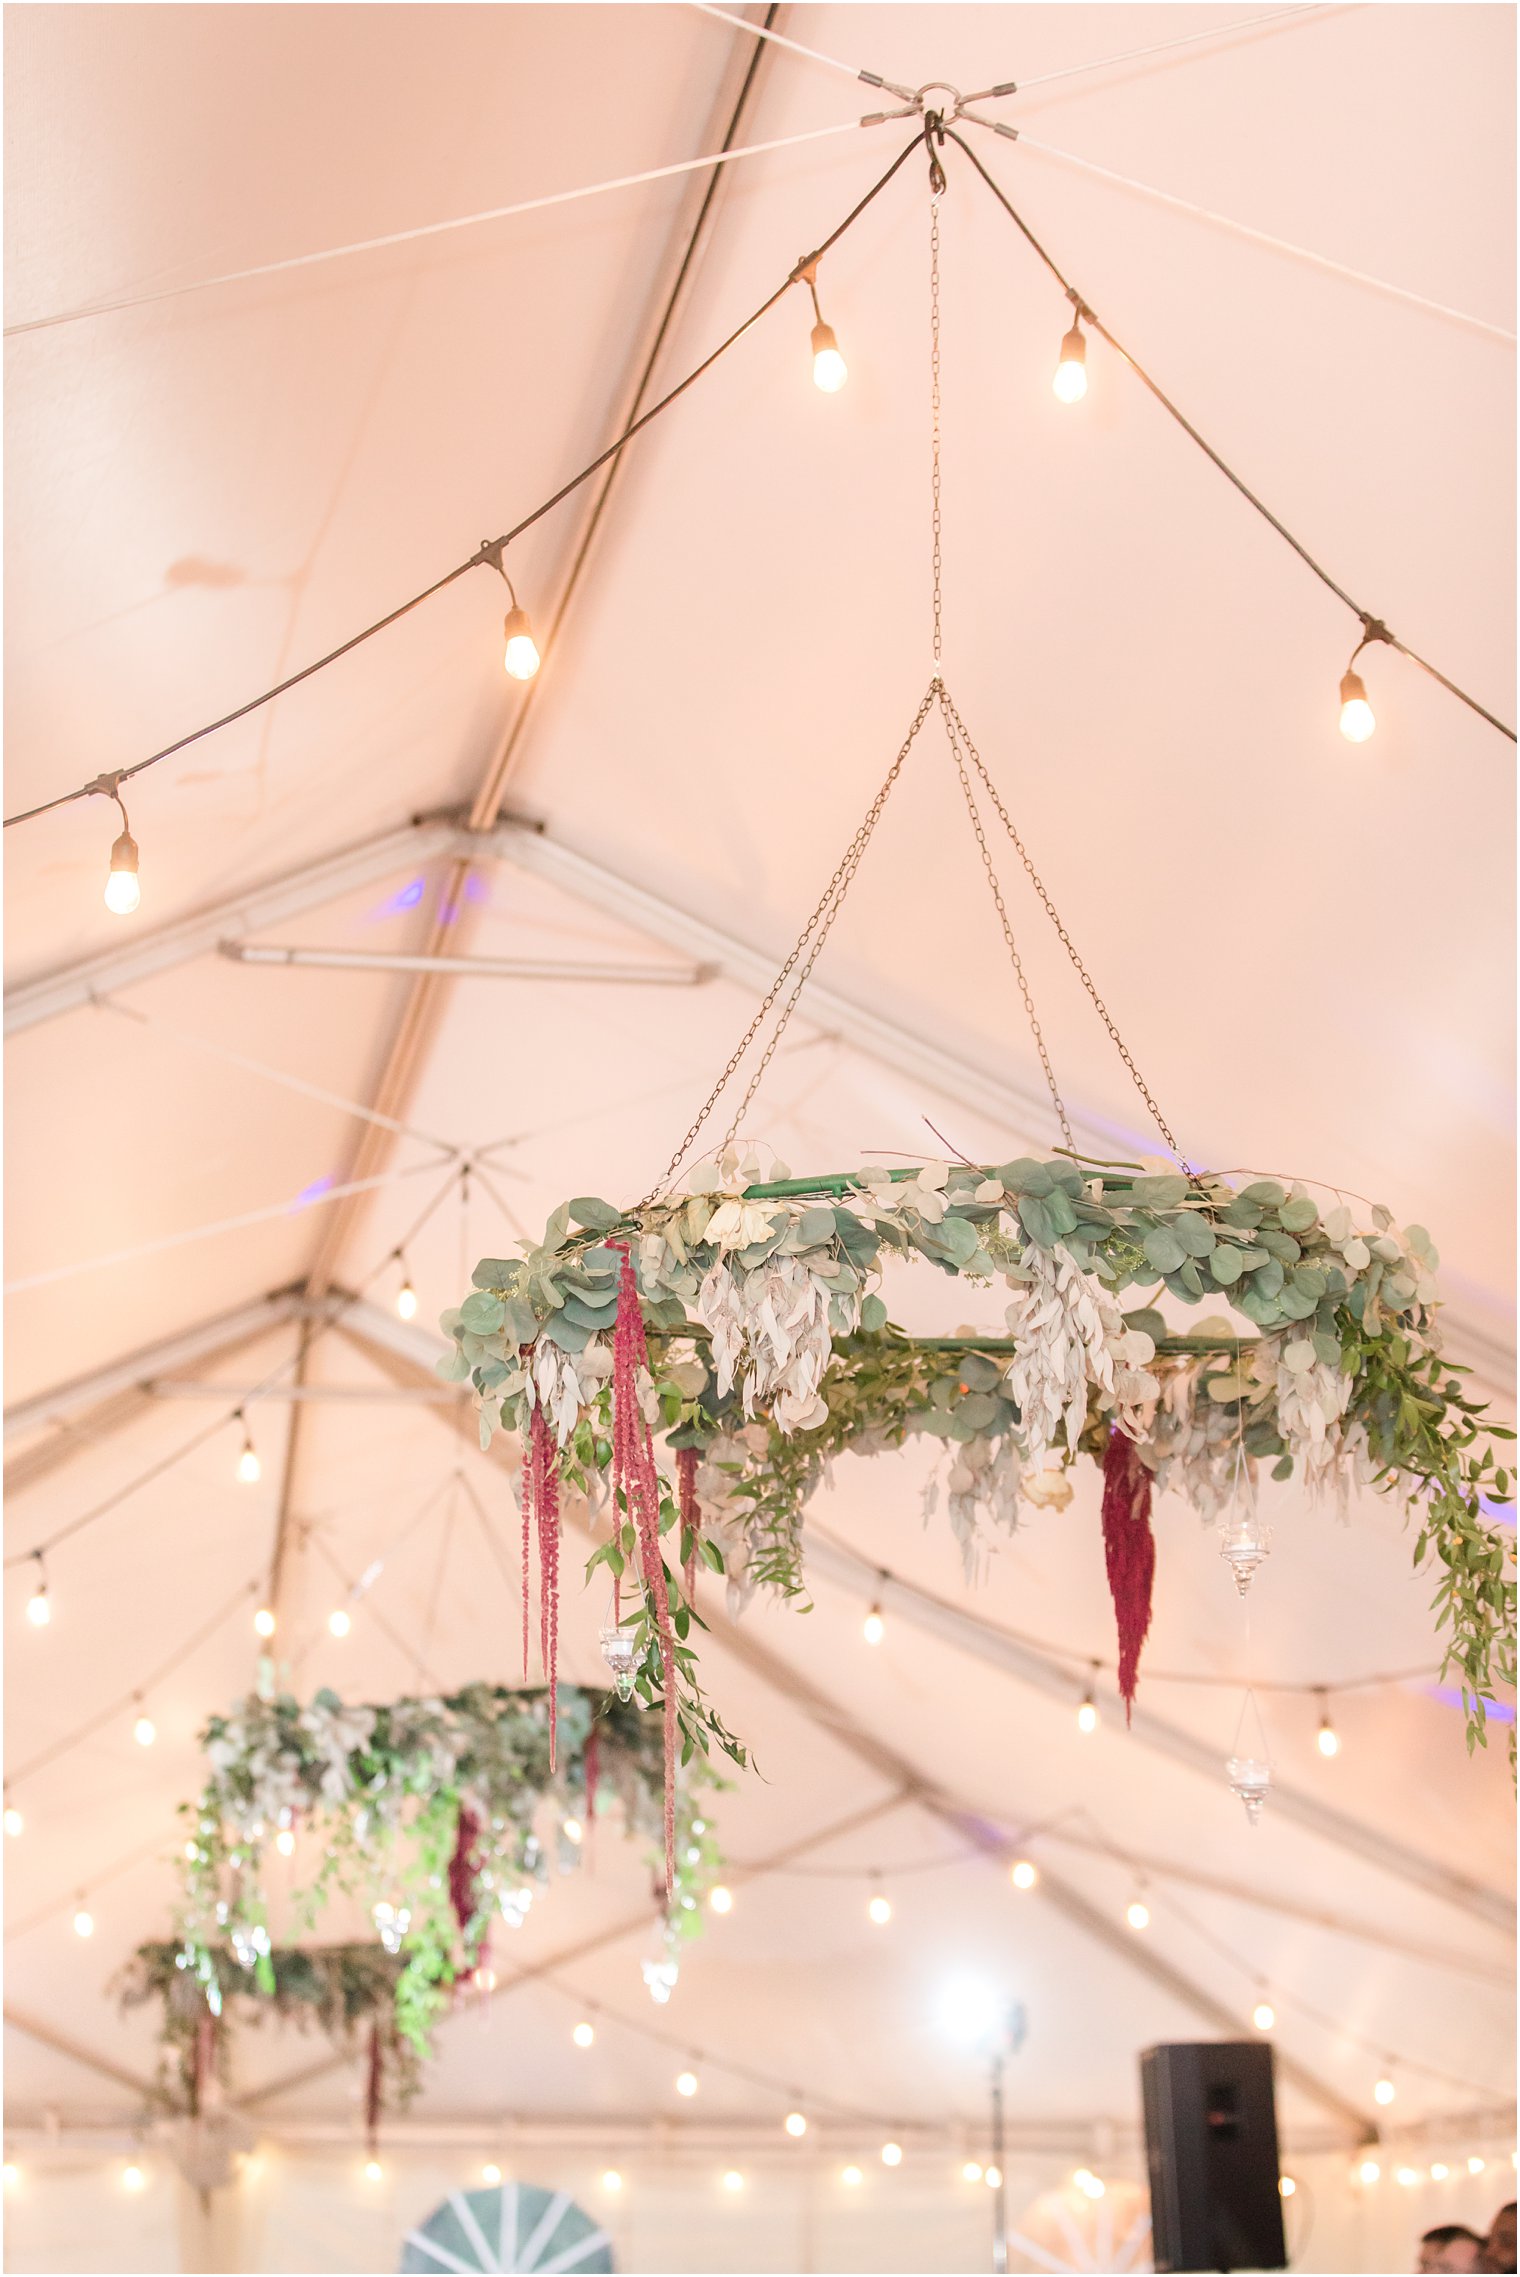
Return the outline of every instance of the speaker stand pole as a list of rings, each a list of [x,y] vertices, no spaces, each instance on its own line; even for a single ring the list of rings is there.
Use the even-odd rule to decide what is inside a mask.
[[[1008,2249],[1005,2170],[1004,2091],[1006,2051],[1001,2044],[992,2059],[990,2089],[990,2130],[991,2158],[997,2177],[993,2195],[993,2233],[992,2268],[998,2277],[1004,2277],[1008,2269]]]

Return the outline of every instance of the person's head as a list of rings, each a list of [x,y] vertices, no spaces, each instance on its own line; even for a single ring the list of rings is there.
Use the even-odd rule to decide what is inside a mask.
[[[1511,2201],[1499,2209],[1494,2218],[1479,2265],[1482,2270],[1493,2272],[1515,2272],[1517,2257],[1517,2210],[1515,2201]]]
[[[1482,2268],[1485,2241],[1465,2225],[1447,2224],[1431,2229],[1420,2240],[1417,2268],[1428,2277],[1433,2273],[1469,2273]]]

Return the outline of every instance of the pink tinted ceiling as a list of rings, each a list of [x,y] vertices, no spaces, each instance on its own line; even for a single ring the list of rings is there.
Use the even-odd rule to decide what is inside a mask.
[[[1432,1227],[1458,1314],[1501,1341],[1509,1305],[1511,748],[1391,655],[1369,665],[1380,732],[1355,752],[1335,732],[1335,687],[1356,627],[1094,342],[1086,403],[1064,410],[1048,382],[1067,307],[952,150],[945,204],[946,674],[1165,1110],[1197,1156],[1343,1181]],[[605,441],[693,201],[678,181],[9,342],[7,811],[141,756],[338,641],[533,505]],[[1511,14],[1495,7],[1316,8],[1250,34],[1031,88],[1011,106],[1029,140],[976,147],[1100,313],[1346,586],[1493,707],[1511,717],[1512,347],[1061,165],[1039,139],[1505,328],[1513,324]],[[542,684],[506,798],[560,840],[780,959],[896,748],[927,678],[925,183],[917,160],[825,264],[820,288],[852,370],[837,398],[813,390],[797,294],[637,446]],[[692,8],[13,9],[7,20],[9,322],[669,163],[707,149],[748,42]],[[359,1125],[268,1071],[358,1102],[372,1096],[404,998],[398,976],[263,971],[204,954],[122,992],[148,1026],[86,1006],[15,1040],[10,1068],[11,1403],[302,1276]],[[785,1699],[787,1669],[828,1678],[902,1755],[1009,1828],[1080,1802],[1115,1844],[1440,1945],[1458,1916],[1283,1822],[1252,1843],[1225,1793],[944,1646],[894,1629],[879,1659],[860,1646],[858,1604],[824,1580],[810,1621],[756,1609],[777,1685],[714,1643],[713,1681],[767,1766],[723,1804],[730,1853],[751,1861],[886,1791]],[[862,2109],[934,2115],[963,2090],[923,2025],[954,1949],[1007,1955],[1045,2001],[1029,2108],[1128,2113],[1135,2046],[1194,2028],[1173,2000],[1048,1910],[1008,1916],[1006,1885],[959,1852],[899,1902],[908,1971],[860,1935],[866,1869],[957,1847],[914,1810],[835,1848],[858,1882],[762,1880],[690,1972],[703,2039]],[[499,671],[500,588],[480,572],[312,685],[148,775],[133,796],[148,929],[473,793],[520,701]],[[753,1008],[748,988],[554,990],[469,981],[446,1000],[404,1119],[453,1145],[511,1137],[466,1223],[452,1195],[409,1251],[426,1321],[453,1299],[472,1253],[502,1247],[568,1191],[643,1191]],[[161,1748],[144,1758],[124,1715],[29,1779],[10,1902],[33,2010],[145,2071],[149,2031],[102,2000],[110,1969],[167,1918],[172,1806],[196,1781],[195,1727],[249,1679],[246,1607],[236,1604],[163,1693]],[[329,1603],[448,1479],[458,1455],[436,1412],[333,1403],[303,1417],[292,1604],[302,1677],[371,1696],[503,1670],[513,1607],[479,1527],[434,1524],[398,1548],[345,1647],[324,1635]],[[23,1765],[118,1696],[266,1569],[289,1411],[256,1409],[264,1481],[238,1489],[225,1432],[57,1552],[54,1629],[31,1634],[12,1575],[9,1761]],[[926,740],[895,795],[822,973],[840,991],[1021,1087],[1039,1080],[941,749]],[[1212,1546],[1180,1509],[1166,1515],[1155,1665],[1319,1680],[1429,1663],[1427,1595],[1386,1512],[1358,1510],[1345,1530],[1283,1497],[1276,1559],[1248,1645]],[[1370,2039],[1437,2067],[1408,2094],[1431,2110],[1503,2092],[1509,2065],[1490,1987],[1267,1909],[1193,1893],[1216,1937],[1357,2035],[1293,2024],[1292,2052],[1364,2104]],[[1273,1720],[1294,1777],[1355,1817],[1505,1886],[1504,1770],[1465,1763],[1451,1710],[1398,1686],[1336,1704],[1347,1756],[1320,1764],[1303,1700]],[[1235,18],[1225,6],[794,8],[781,28],[890,78],[1029,81]],[[919,1519],[921,1465],[845,1466],[819,1522],[925,1588],[1080,1655],[1105,1644],[1090,1509],[1033,1524],[975,1593]],[[775,285],[880,172],[903,129],[888,126],[735,165],[659,371],[674,379]],[[925,1112],[972,1152],[1006,1147],[1008,1130],[805,1026],[778,1061],[761,1122],[797,1166],[923,1146]],[[112,819],[92,801],[7,834],[10,972],[22,984],[122,942],[98,898]],[[485,865],[458,932],[479,953],[649,958],[649,940],[510,864]],[[13,1553],[149,1473],[218,1410],[165,1398],[44,1475],[12,1505]],[[1073,1103],[1152,1142],[1121,1070],[1026,896],[1010,895]],[[439,904],[438,861],[405,865],[273,934],[334,947],[417,948]],[[566,1994],[511,2007],[565,2109],[646,2103],[670,2065],[631,2035],[596,2078],[562,2061]],[[779,51],[759,71],[744,137],[783,137],[852,118],[874,97]],[[449,1175],[442,1165],[376,1192],[347,1238],[338,1279],[391,1300],[390,1252]],[[521,1934],[535,1960],[627,1906],[639,1869],[612,1844],[596,1888],[567,1889]],[[446,2042],[439,2108],[494,2109],[498,2038]],[[1157,1903],[1157,1942],[1237,2008],[1252,1980]],[[578,525],[567,509],[512,557],[530,606],[557,591]],[[17,2096],[87,2102],[110,2091],[17,2042]],[[633,1941],[589,1964],[576,1990],[644,2014]],[[1164,1713],[1223,1754],[1234,1696],[1175,1687]],[[1117,1917],[1129,1869],[1054,1841],[1045,1855]],[[313,1355],[318,1382],[381,1389],[374,1357],[333,1335]],[[291,1357],[289,1331],[199,1369],[247,1385]],[[100,1879],[88,1968],[66,1926],[73,1889]],[[278,1214],[137,1259],[99,1260],[266,1208]],[[595,1674],[591,1600],[567,1616],[573,1674]],[[816,1986],[838,2026],[800,2049],[792,2020]],[[1503,1939],[1462,1919],[1466,1950],[1498,1969]],[[278,2109],[345,2107],[332,2079]]]

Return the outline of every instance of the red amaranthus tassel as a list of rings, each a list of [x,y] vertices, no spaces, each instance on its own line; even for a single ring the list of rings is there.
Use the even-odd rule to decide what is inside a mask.
[[[383,2104],[383,2062],[379,2020],[372,2020],[370,2029],[365,2096],[365,2117],[366,2146],[371,2159],[377,2154],[379,2127]]]
[[[1135,1443],[1116,1428],[1111,1432],[1105,1456],[1102,1519],[1107,1574],[1116,1615],[1119,1653],[1118,1688],[1124,1700],[1128,1723],[1137,1686],[1140,1653],[1150,1625],[1156,1547],[1150,1523],[1152,1482]]]
[[[558,1458],[552,1428],[541,1404],[534,1408],[520,1482],[522,1509],[522,1583],[523,1665],[527,1675],[531,1547],[535,1531],[538,1545],[540,1598],[539,1609],[541,1664],[549,1694],[550,1769],[555,1768],[557,1757],[557,1672],[560,1521]]]
[[[613,1511],[621,1491],[623,1508],[634,1527],[640,1573],[652,1600],[662,1660],[664,1697],[664,1816],[666,1891],[674,1890],[674,1808],[677,1732],[674,1639],[659,1533],[660,1493],[650,1430],[639,1399],[639,1373],[648,1367],[647,1344],[635,1277],[627,1244],[615,1244],[622,1256],[614,1340],[613,1405]]]
[[[701,1509],[696,1490],[696,1476],[699,1458],[697,1448],[685,1447],[678,1451],[676,1461],[681,1530],[691,1543],[683,1570],[683,1591],[688,1606],[692,1603],[698,1550],[701,1528]]]
[[[476,1911],[476,1879],[478,1864],[475,1847],[479,1831],[479,1819],[467,1806],[461,1805],[458,1812],[455,1844],[448,1868],[448,1884],[451,1903],[462,1936],[467,1934]]]

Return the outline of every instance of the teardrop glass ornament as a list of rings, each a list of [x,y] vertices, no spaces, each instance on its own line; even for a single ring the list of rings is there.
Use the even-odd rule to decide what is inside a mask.
[[[1272,1780],[1271,1764],[1260,1757],[1232,1755],[1226,1766],[1231,1790],[1244,1805],[1248,1819],[1253,1826],[1259,1822],[1264,1802]]]
[[[1236,1506],[1225,1516],[1220,1527],[1220,1554],[1230,1565],[1239,1594],[1244,1597],[1258,1568],[1269,1554],[1271,1545],[1270,1533],[1262,1524],[1255,1511],[1247,1507]]]
[[[599,1629],[599,1640],[602,1656],[611,1673],[619,1699],[625,1702],[632,1696],[637,1655],[637,1631],[633,1628],[612,1623]]]

